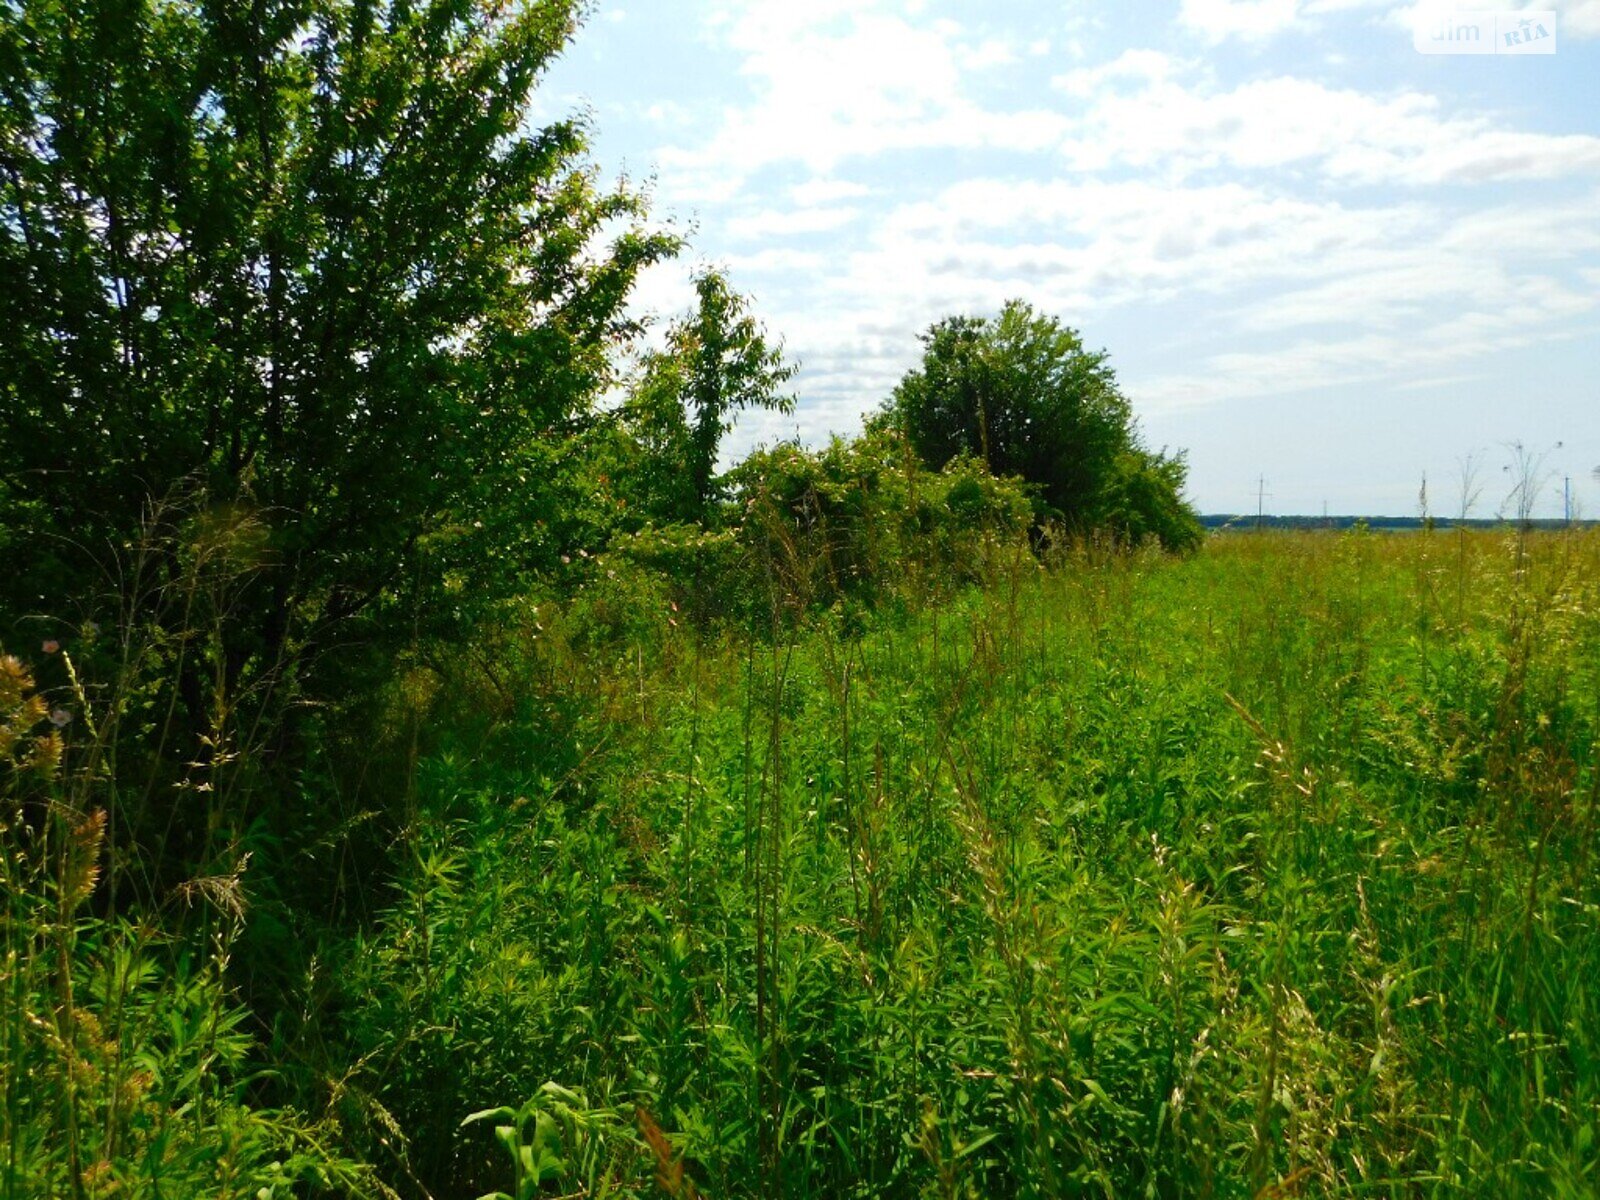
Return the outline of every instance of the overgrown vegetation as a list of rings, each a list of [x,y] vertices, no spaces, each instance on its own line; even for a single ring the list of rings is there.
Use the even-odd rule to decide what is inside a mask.
[[[779,443],[720,471],[722,439],[739,410],[790,407],[794,367],[720,271],[698,273],[694,308],[641,354],[627,298],[637,271],[680,248],[631,190],[599,188],[577,124],[527,125],[529,90],[573,30],[577,5],[24,2],[0,14],[0,551],[0,1097],[0,1197],[549,1196],[1589,1195],[1597,1188],[1599,895],[1591,860],[1600,790],[1600,543],[1592,530],[1200,537],[1178,457],[1145,449],[1104,354],[1025,305],[934,326],[920,365],[860,436],[813,449]]]
[[[617,1119],[616,1172],[640,1156],[629,1111],[648,1111],[704,1195],[1432,1194],[1583,1195],[1594,1187],[1599,1114],[1592,982],[1600,968],[1594,877],[1600,546],[1592,537],[1521,542],[1496,535],[1399,540],[1357,534],[1226,540],[1185,562],[1071,550],[1042,572],[1022,549],[995,542],[983,587],[851,636],[843,609],[776,639],[696,635],[663,607],[625,640],[571,655],[592,614],[584,597],[549,617],[522,676],[550,679],[553,691],[426,758],[415,864],[375,935],[353,953],[347,1003],[372,997],[356,1048],[382,1047],[384,1089],[439,1182],[505,1177],[487,1137],[449,1128],[458,1111],[559,1081]],[[578,679],[588,704],[563,711]],[[439,695],[475,690],[458,676]]]
[[[982,578],[951,593],[936,568],[901,570],[865,616],[844,596],[804,617],[782,607],[821,589],[814,558],[771,553],[767,612],[708,626],[630,551],[588,560],[566,599],[544,602],[399,681],[367,770],[409,753],[408,811],[370,923],[324,933],[298,964],[297,1005],[264,1031],[230,1006],[225,988],[255,867],[195,882],[171,914],[201,955],[178,952],[179,935],[84,919],[99,828],[50,766],[53,741],[14,742],[12,837],[27,805],[54,796],[52,873],[8,877],[8,1152],[15,1194],[85,1192],[145,1168],[345,1181],[355,1191],[467,1196],[523,1179],[523,1194],[904,1195],[1587,1194],[1597,1171],[1593,979],[1600,976],[1600,900],[1594,875],[1600,676],[1600,544],[1592,535],[1267,535],[1224,538],[1186,561],[1075,546],[1036,560],[1025,543],[990,532],[968,548]],[[176,1125],[159,1160],[139,1156],[146,1133],[110,1135],[143,1112],[150,1126]],[[156,1067],[218,1040],[205,1073]],[[462,1118],[500,1102],[502,1135]],[[10,704],[40,711],[15,663]],[[289,1105],[268,1114],[238,1105],[250,1093]],[[249,1062],[282,1072],[248,1088]],[[70,1150],[65,1113],[87,1134]],[[65,758],[88,731],[71,724]]]

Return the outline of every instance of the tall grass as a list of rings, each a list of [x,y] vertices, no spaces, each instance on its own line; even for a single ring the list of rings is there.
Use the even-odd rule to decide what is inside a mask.
[[[1597,1187],[1599,892],[1593,870],[1600,715],[1600,541],[1591,534],[1428,534],[1389,538],[1362,533],[1223,537],[1189,560],[1066,546],[1043,571],[1032,556],[991,545],[982,588],[885,607],[865,621],[839,607],[807,622],[770,617],[754,634],[693,628],[647,591],[625,642],[585,640],[583,602],[542,615],[546,633],[499,673],[525,682],[526,699],[468,755],[441,749],[422,761],[414,862],[374,933],[341,951],[340,1004],[359,1083],[397,1118],[419,1193],[470,1195],[510,1178],[493,1139],[463,1113],[539,1096],[546,1081],[580,1091],[615,1140],[606,1187],[649,1195],[655,1176],[706,1196],[1589,1195]],[[773,563],[774,606],[804,593],[809,558],[801,546]],[[536,716],[552,692],[582,699],[559,726]]]
[[[142,1196],[288,1197],[310,1184],[365,1192],[368,1173],[327,1144],[327,1130],[289,1110],[257,1110],[247,1103],[254,1042],[227,980],[230,955],[245,918],[242,860],[230,874],[192,879],[172,897],[186,911],[132,920],[93,903],[108,852],[108,809],[83,803],[97,790],[79,776],[94,767],[74,760],[59,732],[33,733],[47,713],[44,698],[19,658],[0,656],[0,892],[4,954],[0,966],[0,1197],[11,1198]],[[78,715],[98,743],[92,709],[81,690]]]
[[[245,826],[260,761],[272,678],[242,684],[220,639],[221,617],[248,574],[249,521],[197,503],[152,508],[141,540],[119,558],[100,627],[93,619],[46,624],[32,664],[0,651],[0,1069],[0,1198],[135,1196],[278,1197],[324,1187],[365,1194],[382,1188],[368,1170],[339,1153],[335,1129],[288,1106],[257,1106],[262,1064],[249,1010],[239,1000],[234,961],[248,916],[251,835]]]
[[[1260,534],[1220,537],[1186,560],[1062,538],[1033,549],[980,525],[926,549],[910,538],[867,593],[852,591],[836,530],[800,496],[760,535],[739,579],[757,588],[717,623],[668,577],[608,554],[571,595],[535,598],[454,645],[416,645],[385,692],[357,700],[382,714],[375,736],[331,738],[297,776],[263,754],[261,699],[238,694],[204,615],[227,603],[238,537],[194,533],[164,627],[117,629],[84,679],[63,647],[0,668],[1,1196],[239,1195],[562,1196],[1586,1196],[1600,1187],[1600,892],[1594,856],[1600,795],[1600,538],[1593,533]],[[165,773],[119,731],[154,714],[214,752]],[[296,878],[326,878],[339,863],[337,906],[296,905]],[[169,680],[189,662],[212,671],[193,712]]]

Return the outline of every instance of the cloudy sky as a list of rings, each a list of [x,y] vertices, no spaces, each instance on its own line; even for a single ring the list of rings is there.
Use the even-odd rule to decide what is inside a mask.
[[[692,255],[646,281],[643,302],[667,314],[687,304],[686,273],[699,262],[720,263],[802,365],[795,416],[746,419],[739,442],[854,431],[919,355],[918,333],[943,314],[991,312],[1013,296],[1059,316],[1110,353],[1150,444],[1188,448],[1192,499],[1205,511],[1253,511],[1258,476],[1265,475],[1268,511],[1414,514],[1423,471],[1436,512],[1459,505],[1459,461],[1471,453],[1487,466],[1481,516],[1504,500],[1509,442],[1543,453],[1551,481],[1542,510],[1559,514],[1564,474],[1588,516],[1600,510],[1600,202],[1600,0],[1557,4],[1555,55],[1423,55],[1413,46],[1413,10],[1384,0],[946,0],[602,0],[537,97],[542,115],[587,108],[603,170],[650,182],[656,211],[693,227]]]

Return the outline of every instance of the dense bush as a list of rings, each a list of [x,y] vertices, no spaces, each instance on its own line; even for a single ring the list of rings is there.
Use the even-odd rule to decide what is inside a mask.
[[[1027,532],[1032,509],[1026,491],[1018,481],[995,478],[977,460],[958,456],[937,473],[925,469],[890,431],[878,430],[853,440],[835,438],[818,452],[785,443],[750,455],[733,473],[734,494],[741,511],[743,537],[761,567],[787,595],[825,606],[847,596],[871,604],[888,595],[933,595],[989,577],[1001,547],[1014,548]]]
[[[975,456],[997,475],[1018,476],[1035,487],[1041,521],[1059,521],[1078,535],[1106,529],[1133,543],[1151,535],[1171,550],[1192,549],[1199,541],[1199,521],[1181,494],[1187,470],[1182,457],[1150,452],[1139,441],[1130,403],[1120,390],[1107,353],[1086,350],[1077,332],[1015,300],[994,317],[951,316],[925,332],[922,363],[906,374],[873,423],[902,433],[926,462],[936,468],[961,455]]]

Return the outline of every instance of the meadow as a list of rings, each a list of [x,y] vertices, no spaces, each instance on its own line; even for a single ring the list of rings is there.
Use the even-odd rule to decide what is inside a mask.
[[[331,1187],[359,1194],[563,1196],[1586,1196],[1600,1186],[1600,886],[1591,862],[1600,794],[1600,535],[1453,531],[1391,537],[1360,531],[1215,535],[1193,556],[987,541],[980,582],[963,588],[911,569],[870,613],[845,602],[752,629],[699,627],[643,575],[598,562],[589,585],[411,670],[389,697],[391,771],[408,804],[393,875],[354,932],[321,940],[272,1029],[254,1030],[231,998],[228,955],[273,941],[272,918],[212,903],[210,953],[159,970],[157,940],[90,921],[69,848],[56,850],[57,887],[29,892],[9,870],[6,1148],[11,1195],[71,1194],[60,1113],[74,1110],[82,1195],[184,1194],[289,1195]],[[54,897],[29,932],[17,918],[29,895]],[[153,1160],[177,1182],[133,1184]]]
[[[1600,529],[1536,521],[1542,488],[1587,461],[1578,359],[1563,376],[1497,353],[1435,375],[1460,338],[1417,337],[1383,382],[1297,317],[1277,363],[1253,323],[1270,309],[1394,327],[1387,288],[1341,288],[1297,270],[1237,279],[1301,245],[1227,216],[1270,167],[1291,187],[1266,206],[1298,224],[1349,155],[1217,156],[1249,178],[1196,192],[1197,245],[1168,255],[1174,207],[976,188],[973,121],[997,120],[956,77],[1007,39],[909,6],[740,5],[796,24],[738,71],[737,95],[761,98],[770,57],[806,120],[738,117],[662,37],[642,70],[615,48],[649,19],[707,51],[745,18],[644,5],[569,61],[629,75],[642,178],[597,158],[597,114],[560,80],[589,0],[27,1],[0,4],[0,1078],[0,1200],[456,1200],[462,1198],[1586,1197],[1600,1194],[1600,887],[1592,860],[1600,795]],[[1504,482],[1494,528],[1439,528],[1422,478],[1413,533],[1265,527],[1266,471],[1366,496],[1407,456],[1398,412],[1386,467],[1353,451],[1385,397],[1413,397],[1414,462],[1491,437],[1530,378],[1550,383],[1499,473],[1474,451],[1458,461],[1462,519]],[[1220,76],[1134,44],[1054,78],[1024,122],[1054,181],[1074,127],[1204,78],[1203,102],[1229,102]],[[1101,329],[1121,329],[1145,399],[1192,393],[1210,480],[1258,470],[1255,529],[1203,526],[1183,450],[1149,441]],[[899,97],[908,75],[883,55],[815,49],[855,23],[916,37],[916,103],[811,104],[808,91]],[[1252,423],[1261,379],[1318,399],[1293,418],[1330,433],[1308,478],[1302,439]],[[1474,175],[1410,136],[1370,159],[1414,190]],[[1103,167],[1169,185],[1180,146],[1148,120]],[[808,375],[722,258],[772,284],[796,321]],[[1400,315],[1450,331],[1497,305],[1451,285]],[[1500,212],[1450,200],[1435,248],[1448,261]],[[1412,270],[1413,229],[1399,243],[1326,256],[1334,269]],[[896,169],[858,140],[880,125],[954,175]],[[1467,118],[1423,96],[1440,131],[1488,129],[1491,100],[1471,93]],[[1582,138],[1545,136],[1546,184]],[[1299,104],[1361,99],[1302,80]],[[1548,305],[1577,335],[1583,306]]]

